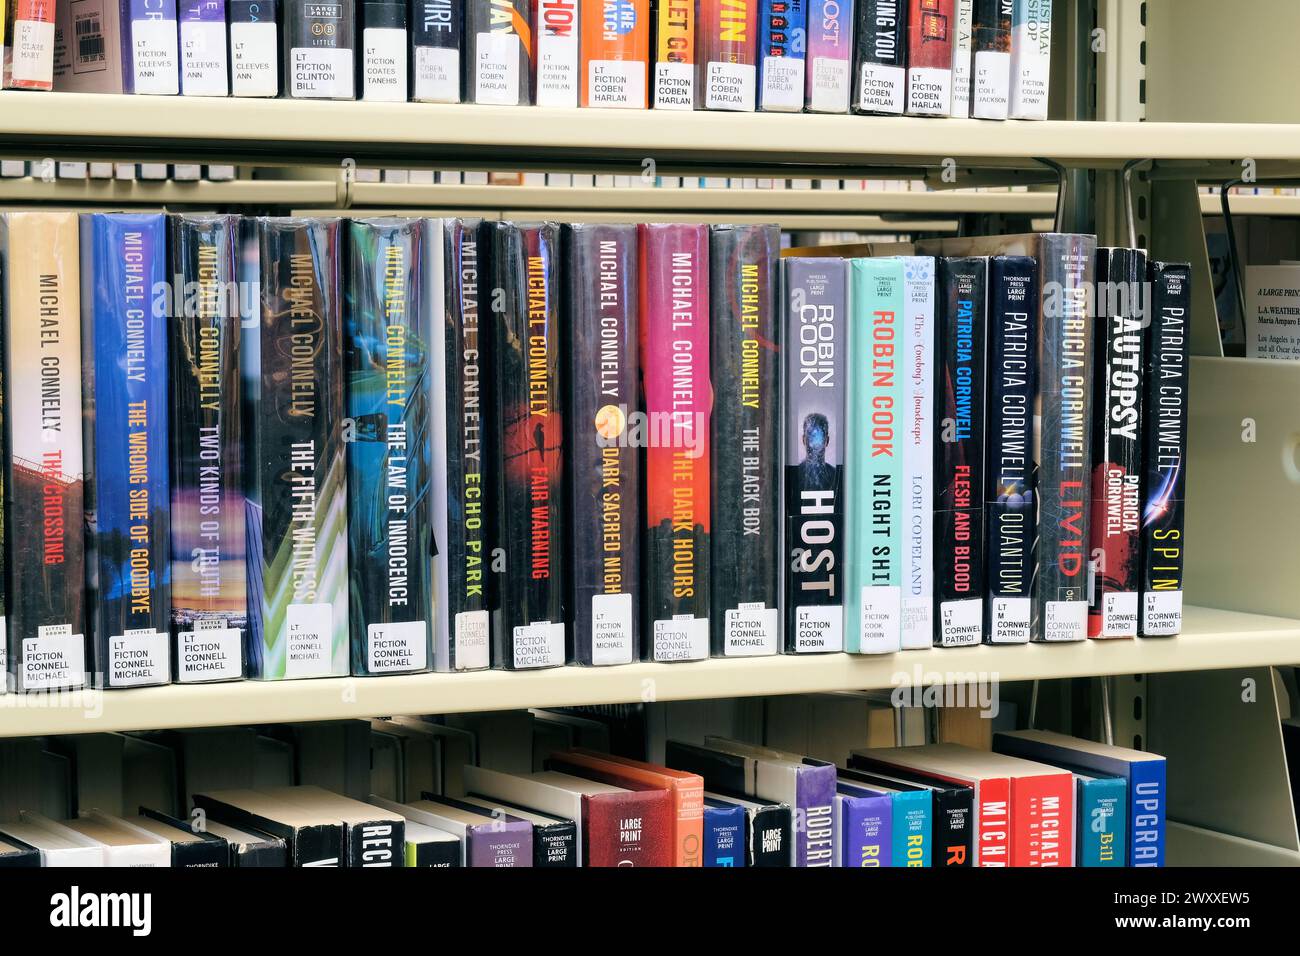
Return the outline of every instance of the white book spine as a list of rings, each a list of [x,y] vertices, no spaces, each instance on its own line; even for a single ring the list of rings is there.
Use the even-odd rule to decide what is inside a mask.
[[[955,28],[953,46],[953,78],[951,115],[955,117],[968,118],[971,112],[973,0],[955,0]]]
[[[904,369],[905,405],[903,470],[904,474],[902,649],[924,649],[933,645],[933,430],[935,335],[935,260],[931,257],[910,257],[905,260],[904,338],[908,360]]]
[[[1003,120],[1008,119],[1008,105],[1010,78],[1010,53],[995,51],[978,51],[973,56],[974,67],[971,116],[982,119]]]
[[[580,69],[578,46],[579,30],[579,6],[576,0],[545,0],[538,8],[536,105],[544,107],[576,108],[578,104]]]
[[[1047,120],[1051,64],[1052,21],[1052,0],[1017,0],[1014,14],[1011,50],[1011,78],[1009,116],[1014,119]]]

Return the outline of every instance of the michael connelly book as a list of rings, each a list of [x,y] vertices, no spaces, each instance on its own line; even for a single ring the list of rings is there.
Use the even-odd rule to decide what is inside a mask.
[[[85,441],[88,590],[95,681],[106,689],[170,683],[170,504],[168,448],[168,363],[166,301],[157,296],[167,277],[167,222],[163,214],[86,214],[81,221],[83,393],[86,427]]]
[[[249,615],[246,647],[249,675],[262,680],[347,675],[348,671],[348,587],[346,517],[347,489],[343,431],[342,281],[341,221],[333,218],[264,218],[256,221],[261,310],[255,327],[243,330],[241,359],[244,384]]]

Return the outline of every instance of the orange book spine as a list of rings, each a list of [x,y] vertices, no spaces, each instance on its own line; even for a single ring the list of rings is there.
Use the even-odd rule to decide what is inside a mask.
[[[659,0],[657,20],[657,50],[655,72],[655,108],[660,109],[691,110],[695,108],[696,8],[693,0]]]
[[[649,38],[650,34],[650,0],[582,0],[580,16],[582,85],[580,106],[634,109],[648,109]]]

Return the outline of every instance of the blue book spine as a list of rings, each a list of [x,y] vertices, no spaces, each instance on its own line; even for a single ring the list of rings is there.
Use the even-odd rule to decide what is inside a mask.
[[[95,673],[101,686],[112,688],[164,684],[170,682],[170,559],[168,431],[168,359],[165,285],[167,276],[166,216],[158,214],[90,214],[82,218],[84,399],[88,428],[85,433],[87,539],[92,552],[88,568]]]
[[[739,805],[713,805],[705,803],[703,833],[705,867],[745,867],[745,835],[746,823],[744,807]]]
[[[1125,810],[1127,783],[1122,777],[1105,778],[1077,778],[1077,865],[1081,867],[1123,867],[1126,861],[1126,841]]]
[[[805,65],[807,0],[762,0],[759,18],[759,72],[758,109],[765,111],[798,112],[803,110],[805,98]]]
[[[840,840],[841,866],[849,868],[891,867],[893,858],[892,835],[893,802],[888,795],[868,796],[854,796],[841,793],[836,796],[840,818]]]
[[[899,792],[893,795],[893,817],[892,826],[894,867],[929,867],[931,863],[932,798],[930,791]]]
[[[1129,826],[1130,840],[1128,859],[1130,867],[1164,867],[1166,816],[1166,761],[1160,760],[1135,761],[1130,764],[1128,777],[1130,816]]]

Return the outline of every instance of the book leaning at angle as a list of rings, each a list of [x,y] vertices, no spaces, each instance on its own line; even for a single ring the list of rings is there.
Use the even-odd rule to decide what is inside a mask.
[[[7,628],[7,662],[13,688],[21,691],[81,688],[86,681],[85,560],[83,505],[84,490],[79,257],[79,220],[75,213],[7,213],[0,221],[0,248],[3,260],[4,409],[8,424],[5,483],[8,493],[8,519],[4,542],[11,590]]]
[[[140,815],[126,818],[126,822],[168,842],[171,868],[201,868],[230,866],[231,847],[225,839],[217,835],[192,828],[190,824],[162,813],[142,808]]]
[[[166,302],[156,293],[165,286],[168,268],[166,216],[159,214],[85,214],[81,219],[83,406],[86,413],[84,489],[92,667],[98,685],[109,689],[170,683],[170,495],[168,451],[168,346]]]
[[[532,824],[533,844],[533,868],[577,868],[580,849],[577,843],[577,830],[575,821],[552,815],[498,800],[469,795],[456,799],[461,803],[487,810],[500,819],[520,819]]]
[[[38,851],[41,867],[102,867],[106,865],[103,844],[72,830],[60,823],[39,814],[23,811],[19,820],[0,824],[0,839],[19,842]]]
[[[424,271],[441,265],[441,223],[435,219],[352,219],[348,224],[347,340],[344,351],[347,380],[347,410],[353,433],[346,445],[349,498],[347,529],[349,546],[351,671],[355,675],[425,672],[432,664],[432,455],[430,427],[434,383],[429,373],[435,298],[426,284]]]
[[[289,865],[288,846],[283,838],[248,827],[239,828],[210,819],[204,821],[204,832],[226,841],[229,853],[228,865],[232,867],[249,868],[284,868]]]
[[[268,796],[284,800],[291,805],[337,818],[343,827],[343,866],[355,868],[386,868],[403,866],[405,858],[404,817],[397,813],[368,803],[348,798],[317,786],[304,785],[272,788],[263,792]]]
[[[16,838],[0,831],[0,868],[36,868],[41,866],[41,856],[40,851]],[[0,22],[4,15],[0,12]]]
[[[342,287],[341,224],[337,219],[264,218],[256,221],[261,314],[242,335],[248,548],[249,615],[246,648],[249,676],[265,679],[335,676],[348,674],[347,482],[343,433]]]
[[[278,20],[280,0],[228,0],[231,91],[232,96],[247,97],[276,97],[280,90],[280,42]]]

